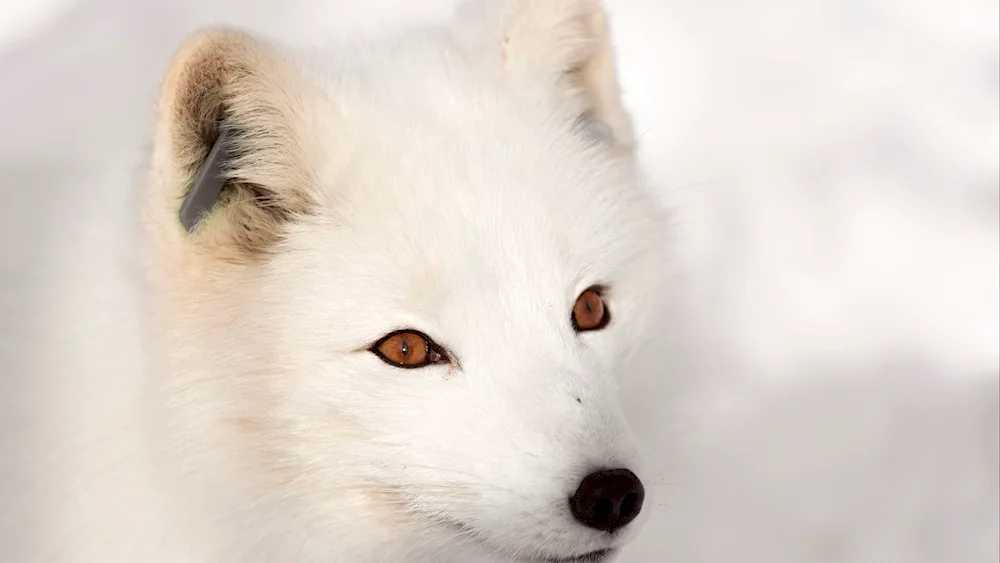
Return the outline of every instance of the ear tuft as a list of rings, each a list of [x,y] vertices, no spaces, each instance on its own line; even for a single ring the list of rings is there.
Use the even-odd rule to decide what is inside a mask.
[[[272,47],[246,34],[226,29],[211,29],[192,36],[176,54],[165,79],[158,106],[153,165],[152,205],[158,208],[157,223],[169,223],[171,229],[183,229],[180,218],[182,201],[192,188],[208,157],[218,139],[222,145],[215,151],[221,156],[217,172],[222,188],[213,206],[211,200],[195,211],[202,214],[186,238],[228,260],[243,261],[261,254],[279,241],[288,223],[312,210],[315,180],[304,140],[309,134],[307,122],[303,119],[308,100],[315,93],[301,74]],[[219,139],[223,127],[227,135]]]
[[[634,142],[631,119],[622,104],[613,47],[606,15],[600,0],[510,0],[504,26],[502,61],[505,71],[514,79],[530,83],[545,82],[552,86],[561,104],[567,105],[581,120],[604,123],[611,130],[613,148],[618,151],[630,152]]]

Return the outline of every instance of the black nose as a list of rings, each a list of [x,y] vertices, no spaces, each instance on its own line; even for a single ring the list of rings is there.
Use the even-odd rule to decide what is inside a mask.
[[[641,510],[645,493],[643,484],[633,472],[627,469],[610,469],[593,472],[584,478],[570,499],[570,508],[575,519],[585,526],[608,532],[614,532],[626,526],[638,516]]]

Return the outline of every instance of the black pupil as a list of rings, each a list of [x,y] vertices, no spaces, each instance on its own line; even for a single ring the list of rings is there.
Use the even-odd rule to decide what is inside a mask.
[[[409,355],[410,348],[408,344],[404,338],[401,343],[401,352],[404,357]]]

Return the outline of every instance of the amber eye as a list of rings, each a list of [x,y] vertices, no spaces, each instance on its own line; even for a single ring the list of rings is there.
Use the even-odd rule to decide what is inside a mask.
[[[573,308],[571,318],[574,329],[578,332],[590,331],[603,329],[610,320],[610,315],[601,292],[601,288],[595,286],[587,289],[577,298]]]
[[[426,335],[414,330],[402,330],[388,334],[377,342],[371,349],[380,359],[393,366],[404,368],[418,368],[433,364],[447,362],[448,359],[442,348],[429,339]]]

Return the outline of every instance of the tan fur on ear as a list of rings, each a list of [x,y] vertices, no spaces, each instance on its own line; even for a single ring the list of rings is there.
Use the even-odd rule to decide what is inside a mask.
[[[311,188],[316,184],[302,138],[308,134],[308,123],[303,121],[304,97],[313,91],[297,70],[266,43],[243,33],[226,29],[214,29],[201,32],[187,40],[173,59],[164,82],[158,104],[150,199],[155,223],[165,228],[156,235],[193,244],[210,254],[229,261],[243,262],[261,255],[280,239],[286,223],[309,212],[313,205]],[[177,216],[181,204],[219,133],[219,126],[227,127],[230,133],[226,148],[229,155],[224,171],[228,181],[211,215],[191,233],[185,232]]]
[[[631,120],[622,104],[613,48],[606,15],[600,0],[510,0],[505,27],[502,58],[505,70],[515,78],[528,81],[551,80],[556,85],[564,103],[569,104],[582,118],[604,122],[612,129],[616,150],[629,151],[635,142]]]

